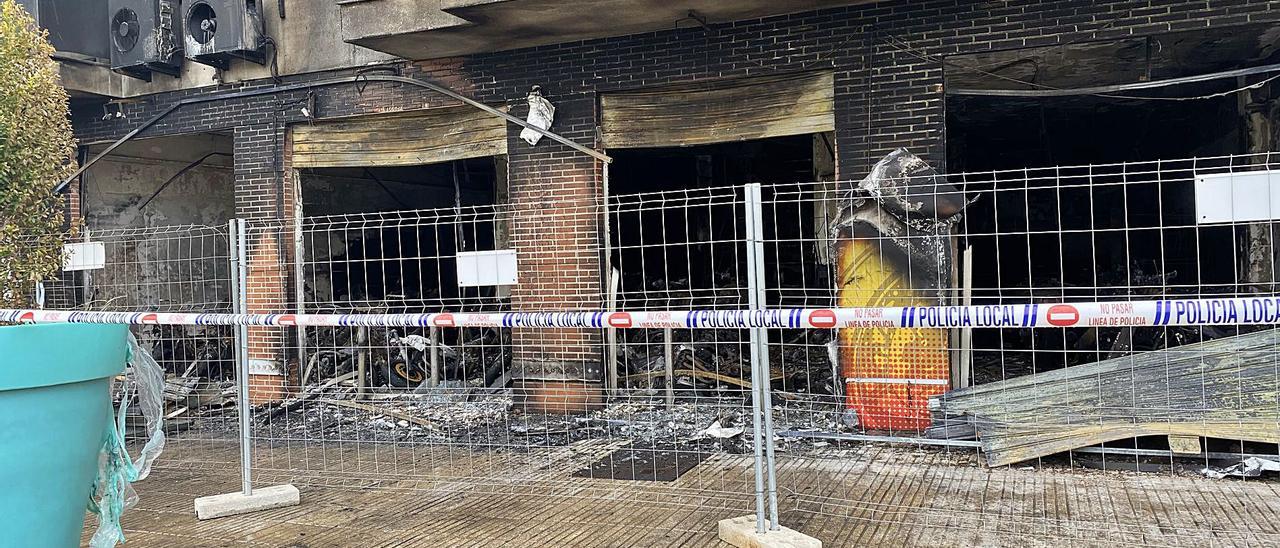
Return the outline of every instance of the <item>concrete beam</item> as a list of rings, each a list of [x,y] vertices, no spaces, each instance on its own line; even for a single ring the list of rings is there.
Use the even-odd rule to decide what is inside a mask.
[[[678,21],[687,26],[698,26],[700,22],[687,16],[691,10],[710,23],[715,23],[802,12],[816,9],[873,2],[877,0],[731,0],[689,0],[677,3],[666,0],[594,0],[582,2],[566,2],[560,0],[368,0],[342,4],[343,39],[347,42],[408,59],[426,59],[500,51],[566,42],[665,30],[674,27]]]

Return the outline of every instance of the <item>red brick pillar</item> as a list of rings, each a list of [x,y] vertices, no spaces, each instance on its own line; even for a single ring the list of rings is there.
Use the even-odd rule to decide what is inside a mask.
[[[282,261],[279,226],[272,221],[262,224],[250,223],[247,238],[249,254],[246,289],[248,313],[279,313],[288,307],[287,292],[286,264]],[[249,392],[251,402],[255,404],[282,400],[287,394],[283,355],[285,344],[284,328],[248,326]]]
[[[295,190],[289,167],[288,142],[283,130],[273,129],[272,123],[237,127],[234,134],[235,194],[236,217],[247,220],[245,239],[248,252],[246,289],[248,313],[281,313],[292,309],[291,291],[293,216]],[[288,394],[286,361],[288,335],[284,327],[248,327],[249,397],[254,404],[283,400]]]
[[[601,189],[601,166],[594,158],[545,138],[533,147],[515,137],[520,128],[512,126],[509,144],[509,199],[512,207],[511,244],[518,256],[518,284],[511,289],[512,308],[517,311],[597,310],[602,306],[600,253]],[[517,400],[527,410],[554,412],[576,412],[599,407],[603,402],[601,361],[603,341],[600,330],[587,328],[527,329],[513,329],[513,374]],[[560,101],[551,96],[557,108],[554,130],[580,143],[593,143],[595,122],[593,100]]]

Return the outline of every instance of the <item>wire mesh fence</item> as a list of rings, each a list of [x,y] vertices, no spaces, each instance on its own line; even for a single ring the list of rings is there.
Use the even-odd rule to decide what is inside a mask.
[[[553,493],[567,497],[627,497],[669,505],[721,506],[745,509],[752,493],[751,476],[685,475],[698,464],[726,456],[741,464],[746,403],[741,376],[749,371],[742,361],[722,375],[729,383],[722,394],[697,395],[682,389],[679,400],[665,398],[660,381],[630,379],[631,369],[616,372],[629,380],[605,395],[601,363],[610,351],[600,326],[573,320],[541,324],[532,316],[527,327],[514,320],[494,326],[463,326],[468,315],[523,310],[599,309],[608,298],[600,295],[595,302],[566,302],[551,285],[541,285],[534,299],[510,289],[459,284],[458,253],[507,248],[522,219],[559,215],[572,218],[599,215],[599,210],[523,204],[305,218],[296,225],[301,261],[266,277],[281,279],[280,294],[302,293],[300,311],[325,314],[445,313],[450,318],[419,325],[268,328],[254,332],[280,356],[307,355],[295,378],[286,357],[277,373],[293,398],[259,409],[252,430],[255,476],[328,486],[376,483],[386,489],[459,490],[505,493]],[[576,251],[551,246],[520,254],[522,264],[548,263],[550,271],[521,272],[522,280],[539,276],[574,284],[578,274],[560,272]],[[249,223],[248,234],[287,233],[293,228],[283,223]],[[585,486],[607,479],[649,487],[609,491]],[[247,288],[266,287],[250,268]],[[300,272],[301,287],[288,287],[290,270]],[[723,430],[710,437],[705,430],[717,422]],[[565,414],[574,409],[591,410],[586,414]]]
[[[239,469],[239,459],[224,455],[216,449],[237,438],[235,327],[226,325],[160,325],[140,318],[147,312],[232,312],[231,250],[227,226],[173,225],[141,228],[100,229],[85,231],[67,239],[72,243],[101,246],[101,263],[61,272],[57,278],[44,283],[44,304],[50,308],[87,311],[123,311],[139,313],[132,332],[166,372],[165,404],[168,435],[181,437],[183,443],[171,445],[157,467],[196,472],[206,470],[233,472]],[[148,439],[138,405],[131,405],[126,440],[141,443]]]
[[[646,504],[754,511],[758,462],[769,463],[786,519],[891,523],[981,536],[1016,533],[1006,525],[1019,522],[1049,540],[1223,538],[1266,543],[1280,532],[1205,528],[1153,532],[1140,523],[1051,515],[1044,500],[971,485],[985,467],[1039,490],[1070,475],[1087,485],[1095,468],[1190,481],[1203,473],[1257,475],[1280,451],[1280,365],[1273,215],[1270,206],[1271,154],[942,175],[905,156],[887,159],[864,181],[786,183],[617,195],[594,207],[547,202],[246,222],[231,243],[226,228],[184,227],[91,235],[109,249],[104,270],[65,273],[52,294],[72,308],[133,311],[230,312],[237,290],[244,313],[357,315],[337,326],[256,325],[179,327],[148,339],[171,374],[229,387],[238,341],[249,376],[248,444],[255,481],[442,493],[463,491],[633,500]],[[178,436],[179,462],[234,464],[238,415],[223,389],[217,402],[186,405],[193,426]],[[515,248],[519,283],[512,287],[472,283],[475,254]],[[909,498],[887,483],[864,491],[869,468],[919,491]],[[368,314],[431,315],[382,327],[357,320]],[[775,435],[754,439],[755,418],[768,416]],[[560,228],[582,235],[553,239]]]

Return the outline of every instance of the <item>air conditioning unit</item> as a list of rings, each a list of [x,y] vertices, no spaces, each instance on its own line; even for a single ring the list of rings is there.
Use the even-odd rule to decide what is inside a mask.
[[[265,43],[263,21],[258,0],[187,0],[183,22],[183,31],[186,54],[189,59],[226,70],[233,58],[245,59],[261,64],[265,62],[264,49]]]
[[[180,71],[182,60],[182,50],[180,9],[178,0],[109,0],[110,24],[111,66],[114,71],[150,82],[153,71],[177,77]]]

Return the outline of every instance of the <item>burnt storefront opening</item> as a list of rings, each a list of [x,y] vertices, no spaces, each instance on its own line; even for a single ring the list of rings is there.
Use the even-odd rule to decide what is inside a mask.
[[[63,273],[64,283],[49,287],[50,306],[175,311],[175,307],[192,306],[202,310],[229,310],[228,242],[225,233],[227,223],[235,214],[232,138],[226,134],[202,133],[134,140],[123,144],[85,171],[77,184],[82,214],[67,219],[80,241],[100,242],[104,249],[104,267]],[[83,151],[86,156],[100,153],[106,146],[89,144]]]
[[[792,245],[815,236],[813,200],[791,200],[774,208],[772,203],[775,192],[794,196],[814,179],[814,141],[828,138],[824,136],[803,135],[734,143],[675,148],[630,149],[611,151],[616,163],[611,168],[611,190],[620,196],[613,232],[614,265],[619,267],[622,281],[619,302],[622,306],[692,308],[739,302],[744,298],[746,257],[740,244],[746,237],[740,190],[731,187],[760,182],[766,204],[764,229],[768,258],[779,267],[767,273],[769,287],[822,287],[825,269],[816,269],[815,245]],[[651,200],[656,196],[663,197],[648,207],[631,206],[637,200]],[[774,305],[781,305],[781,296],[773,293]]]
[[[1234,33],[1200,31],[951,57],[946,64],[947,168],[953,182],[980,199],[969,206],[960,227],[960,247],[972,246],[974,303],[1084,301],[1162,295],[1235,294],[1253,282],[1241,262],[1249,243],[1248,226],[1198,225],[1195,215],[1195,173],[1224,167],[1211,160],[1179,163],[1175,160],[1274,150],[1270,134],[1259,140],[1259,117],[1268,128],[1274,115],[1270,85],[1239,91],[1269,77],[1265,74],[1217,79],[1158,88],[1051,96],[1016,96],[985,94],[981,90],[1026,91],[1087,88],[1112,84],[1155,81],[1277,63],[1274,27],[1260,26]],[[1075,328],[1059,330],[974,330],[975,381],[981,383],[1223,336],[1236,330],[1207,327],[1196,329]]]
[[[509,300],[505,287],[460,284],[458,267],[461,253],[509,249],[510,220],[507,209],[507,128],[504,120],[469,106],[422,109],[328,119],[293,126],[290,133],[291,161],[300,195],[299,262],[297,276],[303,280],[296,297],[307,311],[347,313],[459,312],[504,309]],[[510,335],[494,329],[414,328],[315,328],[305,332],[308,356],[302,368],[304,385],[353,372],[361,392],[372,385],[403,389],[442,387],[444,382],[488,384],[510,366],[510,355],[503,343]]]
[[[68,309],[183,312],[231,312],[231,273],[229,265],[228,221],[235,216],[235,180],[232,135],[221,131],[136,139],[125,142],[97,161],[72,183],[80,198],[80,212],[71,212],[68,219],[73,241],[102,246],[103,261],[100,267],[60,272],[59,279],[46,282],[46,307]],[[209,388],[230,379],[235,366],[233,330],[229,326],[134,325],[133,332],[166,372],[181,378],[187,391],[197,384]],[[101,143],[82,146],[81,158],[94,158],[109,146]]]
[[[303,295],[307,309],[322,312],[382,313],[445,312],[503,309],[508,296],[498,288],[462,286],[457,278],[458,253],[506,248],[507,221],[497,205],[506,197],[505,156],[490,156],[411,166],[306,168],[298,171],[302,201]],[[302,372],[306,383],[318,382],[362,367],[367,371],[360,385],[412,389],[432,380],[432,363],[438,363],[437,382],[490,384],[510,368],[509,335],[501,330],[469,328],[430,330],[423,328],[316,328],[308,331],[309,359]]]
[[[412,306],[436,308],[454,306],[486,288],[458,288],[455,257],[458,252],[496,249],[494,204],[499,190],[499,160],[489,156],[418,166],[311,168],[300,171],[306,259],[315,272],[308,276],[307,301],[346,310]]]
[[[304,237],[303,254],[313,273],[308,276],[307,301],[343,309],[400,304],[430,309],[457,305],[468,296],[458,289],[455,257],[458,252],[494,249],[495,241],[494,204],[506,201],[506,125],[501,119],[470,107],[443,107],[332,119],[291,127],[291,163],[298,174]]]
[[[624,310],[741,309],[749,305],[746,196],[747,184],[761,184],[761,228],[766,264],[763,307],[828,306],[833,302],[827,241],[828,212],[834,202],[835,154],[834,75],[830,70],[699,81],[604,93],[600,97],[600,135],[611,156],[607,226],[610,268],[603,272],[608,302]],[[621,388],[652,388],[660,384],[705,395],[737,396],[750,387],[747,333],[723,330],[673,330],[670,340],[662,330],[628,330],[617,333],[623,348],[609,344]],[[781,370],[771,384],[786,391],[833,393],[835,384],[825,349],[829,331],[789,330],[769,333],[771,363]],[[670,346],[670,364],[663,352]],[[674,370],[668,383],[665,370]]]
[[[833,194],[821,181],[833,179],[834,147],[830,133],[819,133],[694,146],[638,148],[611,150],[610,248],[611,262],[618,276],[617,305],[620,310],[744,308],[748,301],[744,184],[762,183],[763,234],[766,260],[766,307],[830,307],[832,293],[814,288],[831,288],[831,273],[825,247],[827,223],[823,215]],[[747,334],[712,329],[674,332],[675,346],[673,358],[678,390],[739,390],[747,386],[732,380],[749,378]],[[830,338],[826,331],[792,330],[770,333],[772,363],[786,366],[786,374],[774,380],[775,386],[786,391],[831,393],[835,390],[824,345]],[[618,360],[625,386],[652,386],[663,366],[662,330],[629,330],[618,333],[622,347]]]

